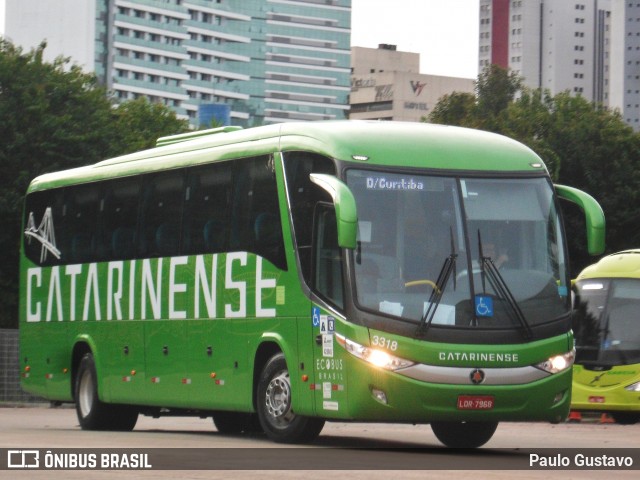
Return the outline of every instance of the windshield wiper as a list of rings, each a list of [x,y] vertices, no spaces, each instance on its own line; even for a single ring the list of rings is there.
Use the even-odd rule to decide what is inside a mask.
[[[454,291],[456,288],[456,260],[458,255],[455,251],[455,247],[452,228],[450,226],[450,233],[451,253],[445,260],[437,278],[435,287],[432,291],[428,302],[428,306],[420,321],[415,333],[416,338],[424,337],[434,318],[437,309],[439,305],[449,278],[453,271],[453,281]]]
[[[525,338],[529,339],[533,337],[533,333],[529,324],[503,277],[489,256],[484,256],[480,231],[478,229],[478,238],[481,274],[483,293],[486,293],[486,277],[492,288],[500,298],[506,300],[518,321],[522,327]]]

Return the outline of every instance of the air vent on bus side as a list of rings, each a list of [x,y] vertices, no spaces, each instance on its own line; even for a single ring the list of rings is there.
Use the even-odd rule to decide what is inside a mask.
[[[216,128],[204,130],[200,130],[171,136],[162,137],[157,140],[156,147],[159,147],[190,140],[214,134],[231,132],[243,129],[239,126],[225,126]]]

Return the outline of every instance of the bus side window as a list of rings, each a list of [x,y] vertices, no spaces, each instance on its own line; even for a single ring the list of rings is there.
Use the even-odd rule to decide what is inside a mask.
[[[182,233],[182,251],[186,254],[219,253],[226,251],[229,243],[229,206],[231,201],[232,169],[233,162],[220,162],[188,169],[187,186],[185,193],[184,215]]]
[[[60,259],[65,263],[80,263],[94,261],[97,254],[96,221],[99,210],[99,184],[85,184],[66,188],[65,195],[59,249],[66,254],[64,259]]]
[[[180,237],[184,191],[184,170],[176,170],[159,174],[148,175],[144,184],[142,208],[138,233],[138,254],[143,257],[162,257],[179,255],[180,246]]]
[[[240,160],[234,176],[234,192],[231,210],[232,219],[231,226],[231,250],[239,251],[243,250],[250,251],[265,258],[279,268],[285,270],[287,269],[278,199],[278,192],[273,163],[270,157],[263,156],[249,159]]]
[[[126,178],[105,182],[104,195],[101,202],[101,211],[99,223],[100,243],[106,260],[121,260],[135,257],[135,246],[140,188],[140,178]]]
[[[319,201],[330,202],[331,198],[324,190],[311,182],[309,175],[313,173],[322,173],[336,175],[336,169],[333,161],[327,157],[309,152],[298,151],[300,152],[284,152],[284,165],[295,240],[303,277],[307,284],[311,285],[311,267],[314,208]]]

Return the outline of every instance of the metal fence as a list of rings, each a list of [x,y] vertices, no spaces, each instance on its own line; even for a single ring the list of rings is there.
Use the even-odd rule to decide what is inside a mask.
[[[20,384],[19,352],[18,339],[18,330],[12,329],[0,329],[0,402],[13,403],[23,403],[40,402],[44,401],[42,398],[33,396],[26,393],[21,389]]]

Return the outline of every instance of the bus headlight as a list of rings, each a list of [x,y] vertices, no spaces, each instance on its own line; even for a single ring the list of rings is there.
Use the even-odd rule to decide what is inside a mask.
[[[564,354],[556,355],[534,366],[542,370],[553,374],[558,373],[572,367],[575,357],[575,349]]]
[[[626,390],[634,392],[640,392],[640,382],[636,382],[636,383],[630,385],[624,388]]]
[[[388,370],[394,371],[399,369],[408,367],[416,363],[393,355],[382,350],[366,347],[348,339],[342,335],[336,334],[336,341],[348,352],[356,357],[366,361],[374,366]]]

